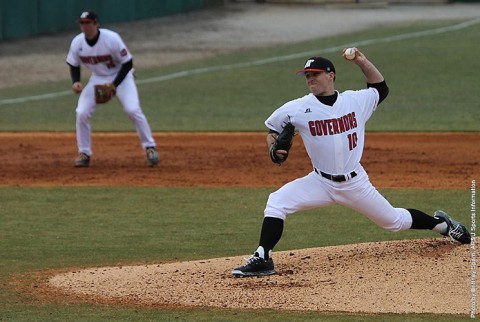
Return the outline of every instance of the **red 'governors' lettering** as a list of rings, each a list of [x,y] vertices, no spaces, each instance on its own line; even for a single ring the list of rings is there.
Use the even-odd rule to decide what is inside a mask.
[[[323,120],[308,121],[308,125],[310,130],[311,135],[314,136],[330,135],[339,134],[348,131],[357,127],[357,121],[355,116],[355,112],[353,112],[343,116],[339,118]]]
[[[93,65],[101,63],[106,63],[107,68],[111,68],[115,67],[115,64],[111,55],[101,55],[99,56],[79,56],[80,60],[85,64],[89,64]]]

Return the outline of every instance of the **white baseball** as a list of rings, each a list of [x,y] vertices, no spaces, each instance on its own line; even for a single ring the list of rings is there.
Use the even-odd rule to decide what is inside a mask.
[[[356,55],[354,48],[347,48],[344,53],[346,58],[350,60],[353,60],[355,57],[355,53]]]

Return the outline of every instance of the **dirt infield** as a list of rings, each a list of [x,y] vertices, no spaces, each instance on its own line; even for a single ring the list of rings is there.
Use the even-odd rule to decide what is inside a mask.
[[[145,156],[134,133],[93,133],[93,154],[90,168],[73,168],[73,160],[76,156],[76,142],[74,133],[0,133],[0,163],[2,167],[0,174],[0,185],[7,186],[100,186],[104,185],[125,186],[250,186],[275,187],[308,173],[312,168],[299,136],[295,137],[294,145],[288,162],[281,166],[273,165],[266,152],[265,133],[156,133],[155,137],[159,145],[160,167],[147,168]],[[480,176],[480,145],[480,133],[368,133],[362,162],[368,173],[373,184],[379,188],[469,189],[471,180]]]

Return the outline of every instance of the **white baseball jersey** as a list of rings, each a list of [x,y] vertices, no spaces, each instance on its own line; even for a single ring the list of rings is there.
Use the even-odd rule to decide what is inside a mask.
[[[127,62],[132,59],[132,57],[126,46],[118,33],[107,29],[100,28],[100,36],[97,42],[94,46],[90,46],[86,41],[84,34],[82,33],[76,36],[72,41],[69,52],[67,56],[67,63],[78,68],[82,62],[88,69],[90,69],[93,75],[102,76],[109,76],[116,75],[120,69],[122,64]]]
[[[288,102],[274,112],[265,122],[267,127],[280,133],[285,123],[290,121],[295,126],[302,138],[314,168],[329,174],[341,175],[349,173],[356,169],[361,159],[364,146],[365,124],[368,120],[377,106],[379,98],[378,90],[371,88],[355,91],[347,91],[338,94],[338,98],[333,106],[328,106],[321,103],[312,93],[301,98]]]
[[[91,47],[87,42],[83,33],[76,36],[72,41],[69,52],[67,56],[67,63],[75,67],[79,67],[81,63],[91,70],[92,74],[88,82],[80,94],[76,111],[76,126],[78,151],[92,156],[91,141],[91,128],[90,119],[95,110],[96,105],[95,100],[94,85],[101,84],[112,83],[120,69],[122,64],[129,61],[133,58],[119,35],[115,32],[101,28],[99,37],[96,43]],[[133,122],[140,139],[143,148],[152,147],[156,146],[149,124],[141,108],[138,93],[132,71],[130,71],[116,89],[116,96],[121,103],[125,112]]]
[[[314,168],[331,175],[345,175],[349,179],[342,182],[335,182],[323,177],[317,171],[313,171],[303,177],[288,183],[276,191],[270,194],[264,213],[266,217],[279,218],[285,220],[287,215],[303,210],[336,204],[340,204],[360,212],[381,227],[391,231],[410,229],[412,222],[412,217],[406,209],[393,207],[373,186],[370,182],[367,174],[360,163],[364,147],[365,125],[378,105],[379,94],[375,87],[361,90],[339,93],[336,102],[331,106],[324,105],[312,94],[288,102],[274,112],[265,122],[266,126],[274,131],[281,132],[285,123],[291,122],[299,132]],[[355,176],[348,176],[354,170]]]

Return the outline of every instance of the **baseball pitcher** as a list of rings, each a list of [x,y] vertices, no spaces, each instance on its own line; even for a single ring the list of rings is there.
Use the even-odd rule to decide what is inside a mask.
[[[270,195],[266,205],[260,237],[259,245],[245,265],[233,269],[232,274],[236,276],[249,276],[268,275],[276,273],[271,255],[273,249],[282,236],[285,221],[287,216],[298,211],[338,204],[348,207],[364,215],[380,227],[393,232],[410,229],[428,229],[439,233],[463,244],[470,243],[471,238],[467,228],[439,209],[431,216],[419,210],[393,207],[372,185],[366,172],[360,162],[364,147],[366,123],[381,102],[387,97],[389,89],[383,76],[359,49],[353,47],[354,53],[348,52],[349,58],[342,54],[343,58],[357,65],[366,78],[367,89],[345,91],[341,93],[335,90],[334,85],[336,74],[334,64],[324,57],[313,57],[308,59],[299,74],[304,76],[310,94],[288,102],[276,110],[265,122],[270,131],[266,138],[269,154],[273,162],[281,164],[287,159],[293,136],[292,126],[296,129],[301,136],[312,164],[313,170],[305,176],[288,183]]]

